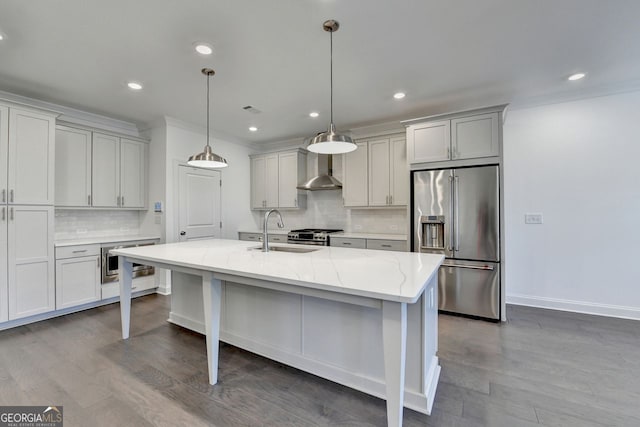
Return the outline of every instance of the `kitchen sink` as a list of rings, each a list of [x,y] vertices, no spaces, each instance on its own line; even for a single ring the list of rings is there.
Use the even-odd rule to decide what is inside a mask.
[[[269,251],[296,253],[306,253],[313,252],[319,250],[319,248],[312,248],[281,246],[270,246]],[[262,245],[257,247],[249,248],[251,250],[262,250]]]

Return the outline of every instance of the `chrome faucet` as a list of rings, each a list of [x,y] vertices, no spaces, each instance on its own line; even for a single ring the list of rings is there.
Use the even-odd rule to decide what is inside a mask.
[[[263,231],[263,235],[262,239],[263,241],[262,252],[269,252],[268,236],[268,232],[267,228],[268,224],[268,221],[270,214],[275,212],[278,216],[279,220],[277,224],[278,228],[283,228],[284,225],[281,214],[277,209],[273,209],[266,211],[264,216]]]

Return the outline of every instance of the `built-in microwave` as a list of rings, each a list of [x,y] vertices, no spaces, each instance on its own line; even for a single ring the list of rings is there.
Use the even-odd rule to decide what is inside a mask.
[[[101,260],[101,284],[119,281],[119,257],[110,253],[111,250],[116,249],[154,245],[156,243],[150,242],[152,243],[144,243],[124,245],[119,245],[107,247],[102,247],[101,252],[102,259]],[[133,277],[149,276],[155,274],[155,268],[151,266],[135,263],[133,263]]]

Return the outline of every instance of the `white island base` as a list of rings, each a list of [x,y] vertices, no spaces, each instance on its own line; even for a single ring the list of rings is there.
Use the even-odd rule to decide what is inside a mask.
[[[386,399],[385,366],[383,339],[383,312],[380,306],[367,305],[366,300],[356,298],[347,302],[290,293],[222,280],[221,295],[220,340],[232,345],[380,398]],[[441,370],[437,359],[437,273],[426,286],[419,301],[414,304],[407,304],[407,321],[404,407],[430,415]],[[205,334],[202,277],[174,271],[169,322]]]

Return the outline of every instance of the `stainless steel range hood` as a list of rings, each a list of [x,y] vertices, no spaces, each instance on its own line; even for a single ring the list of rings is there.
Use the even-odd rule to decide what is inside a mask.
[[[297,186],[297,189],[313,191],[324,190],[338,190],[342,188],[342,184],[336,178],[332,176],[332,170],[333,162],[332,155],[318,154],[318,175],[310,179],[303,184]]]

